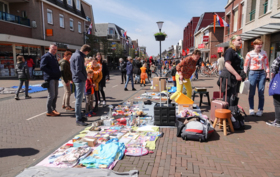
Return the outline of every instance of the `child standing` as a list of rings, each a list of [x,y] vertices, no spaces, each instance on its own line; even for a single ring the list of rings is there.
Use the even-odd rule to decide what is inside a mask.
[[[86,103],[86,115],[89,117],[91,117],[90,110],[92,109],[93,105],[94,89],[94,85],[92,79],[93,74],[93,70],[89,69],[88,71],[87,69],[87,78],[85,86]]]
[[[146,72],[147,68],[147,63],[144,63],[143,67],[140,68],[141,72],[140,79],[141,77],[141,85],[140,85],[141,87],[143,82],[144,86],[147,86],[145,85],[145,81],[148,77]]]
[[[177,70],[176,72],[176,62],[174,61],[173,60],[172,65],[171,74],[174,87],[176,87],[176,78],[175,78]]]
[[[20,83],[17,91],[15,96],[15,100],[19,100],[19,92],[21,89],[24,82],[25,82],[25,99],[29,99],[31,98],[28,94],[29,80],[30,78],[29,71],[26,65],[25,64],[25,60],[23,56],[17,56],[17,60],[16,71],[18,78],[20,81]]]

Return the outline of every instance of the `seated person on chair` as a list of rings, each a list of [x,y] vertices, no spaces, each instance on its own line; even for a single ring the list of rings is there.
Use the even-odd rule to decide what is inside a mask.
[[[177,72],[176,75],[176,80],[177,90],[171,97],[172,100],[176,98],[178,95],[178,94],[182,92],[183,86],[184,85],[187,91],[187,95],[190,99],[192,95],[192,88],[190,78],[196,69],[196,65],[201,55],[201,53],[199,50],[195,50],[192,55],[192,56],[187,57],[180,62],[176,67]]]

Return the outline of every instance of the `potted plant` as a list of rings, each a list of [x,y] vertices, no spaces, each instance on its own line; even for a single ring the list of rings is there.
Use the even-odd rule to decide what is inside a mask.
[[[167,34],[163,32],[159,32],[154,34],[156,41],[164,41],[167,36]]]

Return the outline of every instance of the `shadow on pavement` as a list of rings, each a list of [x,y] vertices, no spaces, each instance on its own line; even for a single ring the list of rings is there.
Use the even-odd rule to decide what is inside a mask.
[[[220,140],[220,135],[215,131],[214,131],[208,140],[209,141],[215,141]]]
[[[275,114],[274,112],[270,112],[268,113],[263,113],[263,116],[261,117],[247,115],[247,117],[245,117],[245,123],[248,122],[256,122],[263,121],[265,122],[270,121],[274,121],[275,119]]]
[[[0,149],[0,158],[2,157],[15,156],[13,155],[24,156],[31,156],[36,154],[39,153],[39,150],[32,148],[11,148],[7,149]]]

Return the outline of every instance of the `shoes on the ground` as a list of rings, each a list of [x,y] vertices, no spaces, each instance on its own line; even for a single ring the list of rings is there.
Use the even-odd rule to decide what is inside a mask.
[[[106,101],[103,101],[102,104],[105,105],[106,105]]]
[[[144,83],[144,88],[146,86]]]
[[[18,96],[15,96],[15,100],[20,100]]]
[[[128,91],[128,89],[126,88],[123,90]]]
[[[68,106],[64,109],[71,111],[75,111],[75,109],[70,106]]]
[[[280,122],[276,120],[272,121],[274,122],[266,122],[267,125],[276,127],[280,128]]]
[[[62,109],[65,109],[67,107],[64,105],[62,105]]]
[[[249,110],[249,115],[254,116],[255,115],[255,111],[252,109]]]
[[[87,121],[89,120],[85,117],[83,117],[79,120],[81,121],[85,122],[83,121]]]
[[[56,116],[60,116],[61,114],[55,110],[53,110],[53,112]]]
[[[120,83],[123,84],[125,83]]]
[[[53,112],[49,113],[46,113],[46,116],[48,116],[52,117],[59,116]]]
[[[133,87],[132,91],[136,91],[135,87],[134,89]]]
[[[257,111],[256,116],[261,117],[263,115],[263,111],[262,110],[258,110],[258,113]]]
[[[31,99],[32,97],[28,95],[24,97],[26,98],[24,99]]]
[[[76,121],[76,125],[79,126],[87,126],[88,124],[82,121]]]

